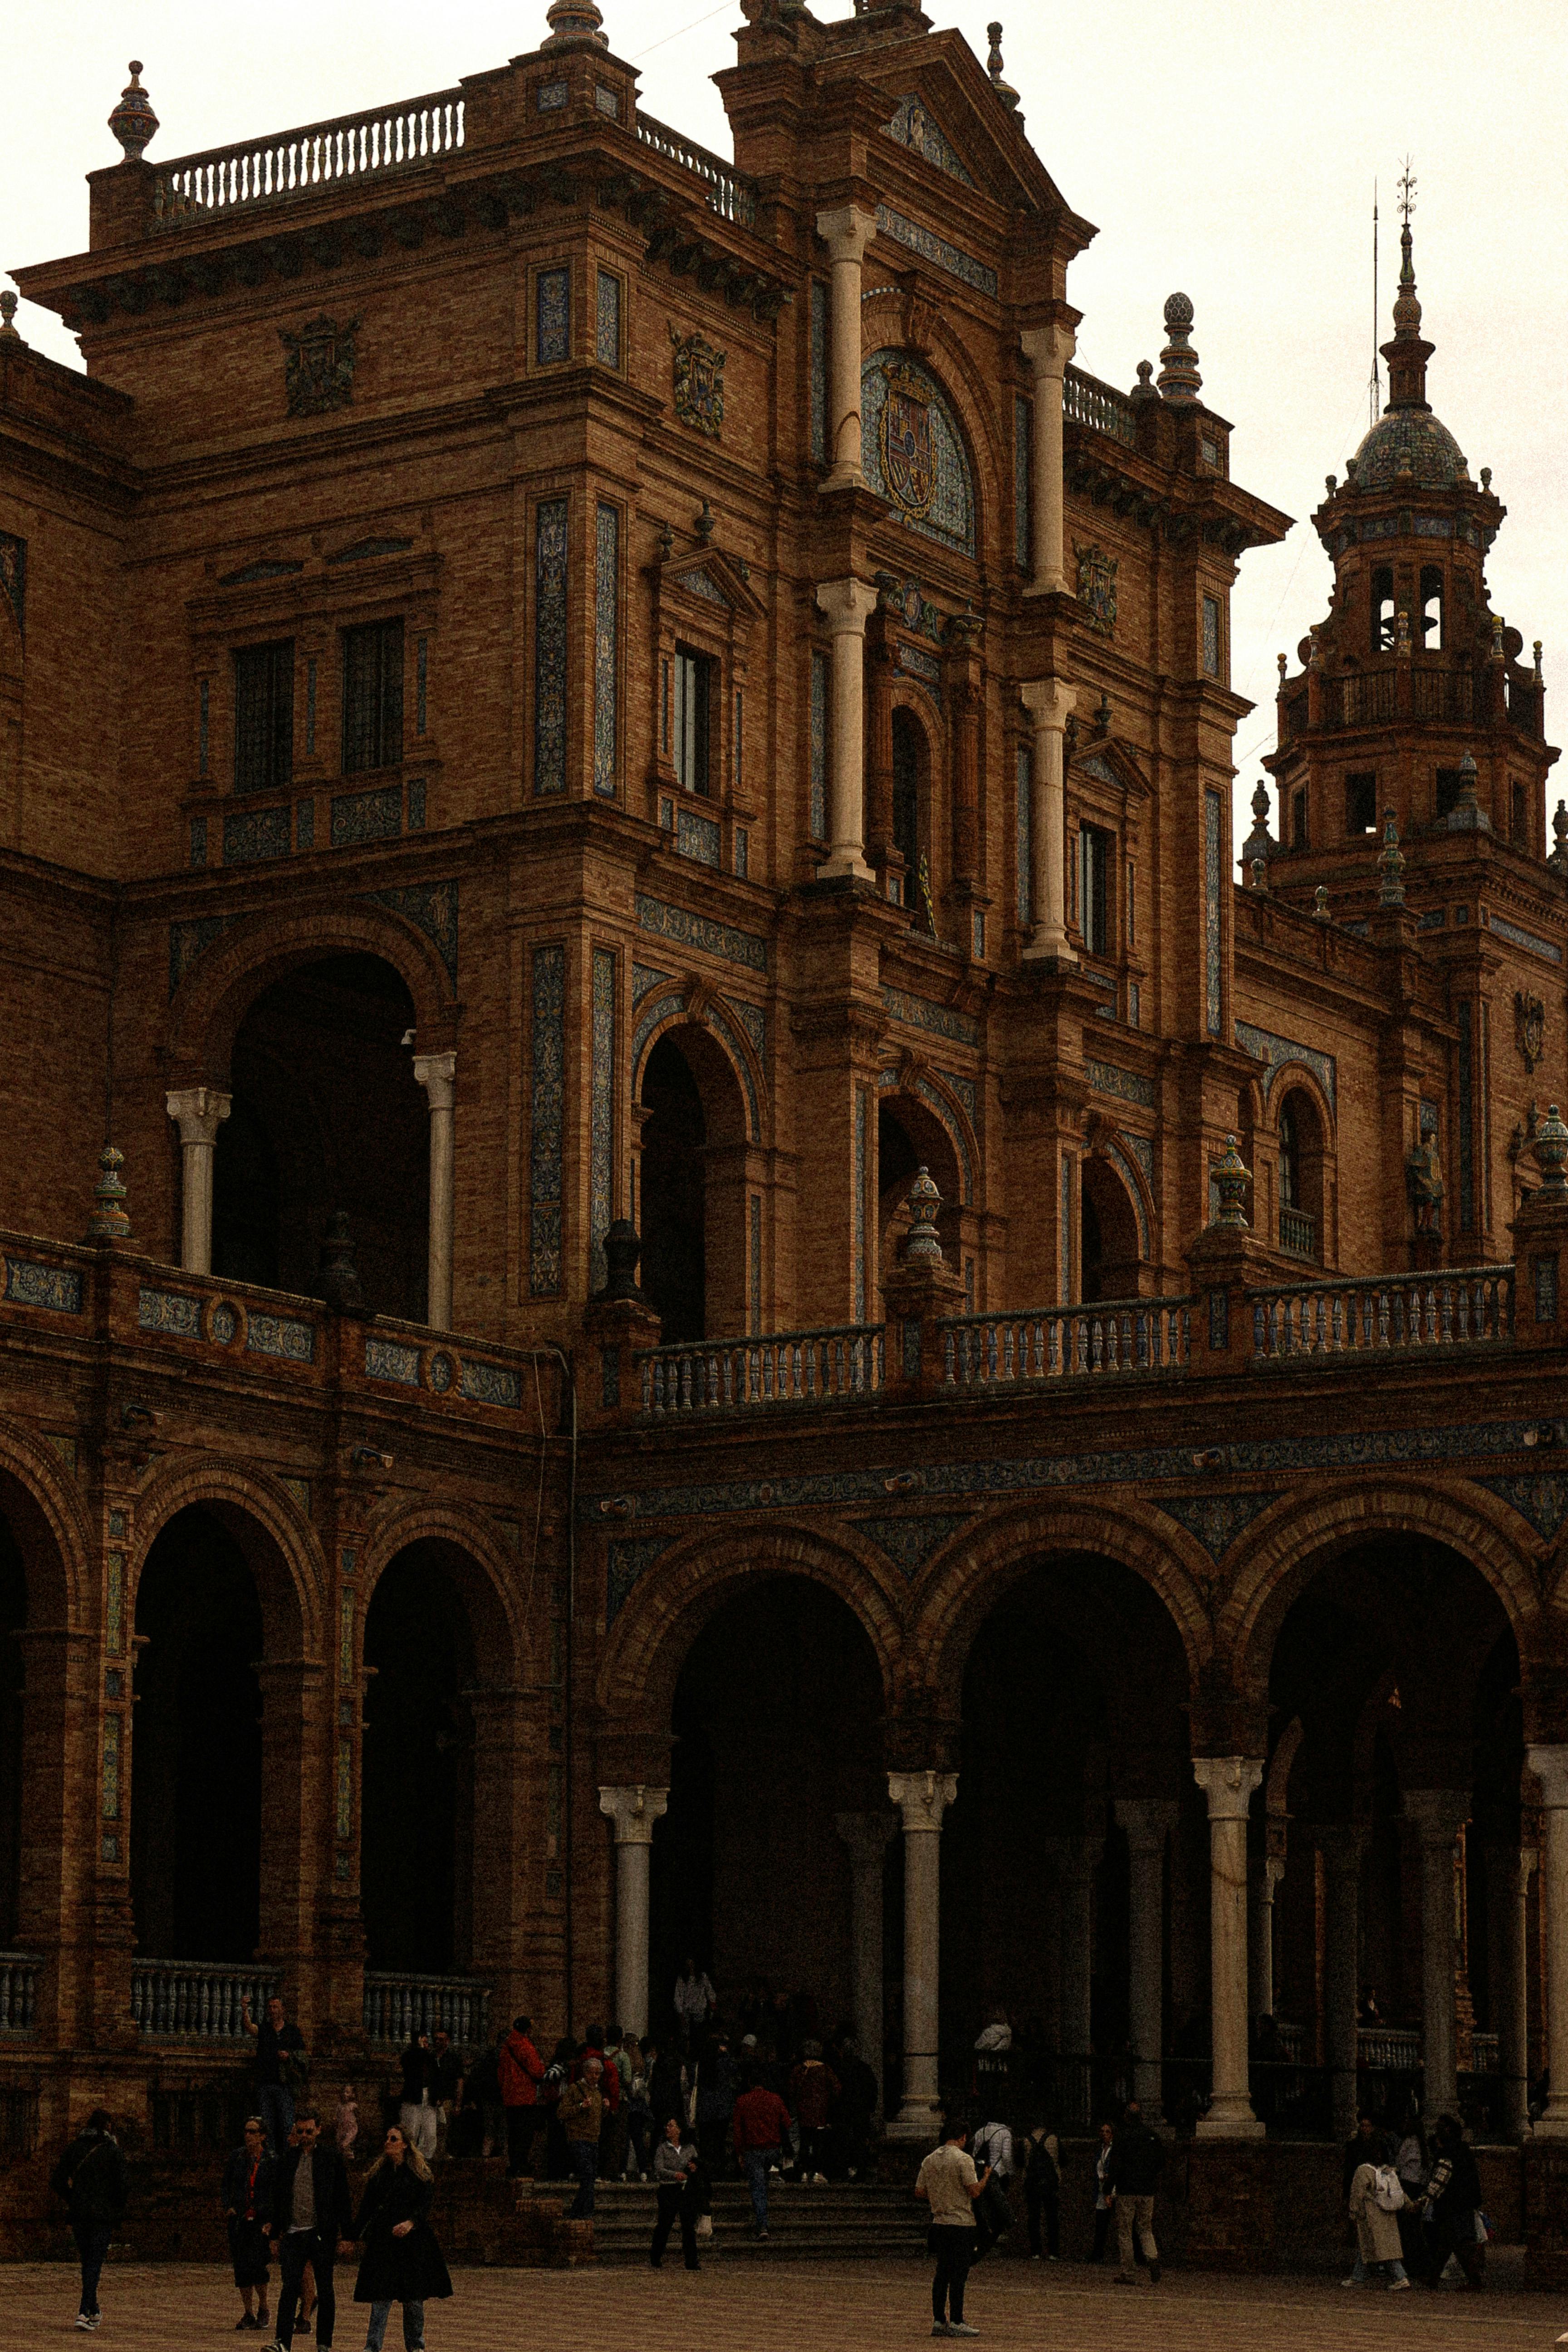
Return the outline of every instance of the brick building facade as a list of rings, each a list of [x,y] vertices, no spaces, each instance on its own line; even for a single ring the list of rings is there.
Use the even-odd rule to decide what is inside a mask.
[[[808,1990],[886,2057],[892,2131],[914,2138],[992,2005],[1028,2022],[1066,2122],[1182,2058],[1219,2181],[1258,2178],[1247,2020],[1279,2013],[1267,2117],[1339,2124],[1373,2068],[1516,2137],[1526,2075],[1568,2032],[1568,1649],[1559,1619],[1559,1406],[1568,852],[1546,854],[1543,688],[1486,585],[1502,507],[1430,413],[1408,230],[1384,415],[1314,519],[1335,572],[1331,613],[1279,688],[1279,821],[1235,845],[1228,600],[1241,558],[1289,525],[1232,477],[1232,427],[1205,404],[1184,295],[1130,395],[1077,371],[1069,264],[1095,233],[1053,186],[1003,73],[900,0],[830,25],[784,0],[746,0],[725,96],[733,166],[647,117],[590,0],[556,0],[540,48],[426,99],[164,164],[138,68],[111,121],[125,160],[91,174],[89,248],[17,279],[80,335],[84,377],[0,331],[0,882],[5,913],[4,1248],[0,1728],[0,2080],[50,2131],[100,2093],[139,2115],[232,2063],[239,1993],[279,1976],[318,2045],[363,2054],[422,2000],[641,2020],[685,1955]],[[1535,2154],[1540,2258],[1551,2238],[1562,2084]],[[1396,2021],[1386,2050],[1356,2041],[1368,1981]]]

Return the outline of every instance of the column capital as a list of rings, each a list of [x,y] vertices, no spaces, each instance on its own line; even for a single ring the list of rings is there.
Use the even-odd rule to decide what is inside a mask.
[[[1473,1803],[1468,1791],[1447,1789],[1405,1790],[1403,1801],[1405,1817],[1416,1830],[1421,1844],[1452,1847],[1461,1829],[1469,1822]],[[1568,1749],[1553,1751],[1563,1758],[1563,1772],[1568,1777]],[[1568,1806],[1568,1778],[1564,1778],[1564,1794],[1557,1801]]]
[[[906,1835],[938,1832],[947,1806],[955,1800],[958,1782],[957,1775],[929,1770],[923,1772],[889,1773],[888,1780],[889,1799],[900,1809],[902,1828]]]
[[[817,212],[815,224],[816,232],[827,247],[831,261],[859,264],[876,230],[876,216],[874,212],[850,205]]]
[[[1036,730],[1062,733],[1076,705],[1077,688],[1058,677],[1023,682],[1019,689],[1022,701],[1034,719]]]
[[[167,1092],[165,1099],[167,1114],[179,1127],[182,1144],[215,1145],[218,1126],[229,1117],[233,1096],[214,1088],[201,1087]]]
[[[818,608],[828,622],[832,634],[863,636],[867,621],[878,604],[878,590],[852,576],[835,582],[819,583],[815,592]]]
[[[1025,330],[1020,336],[1021,348],[1030,363],[1037,381],[1043,376],[1059,378],[1076,352],[1076,335],[1073,329],[1064,324],[1058,323]]]
[[[899,1830],[900,1822],[893,1813],[877,1811],[839,1812],[835,1817],[835,1825],[838,1834],[848,1848],[855,1863],[865,1867],[881,1862],[887,1845]]]
[[[1528,1768],[1541,1784],[1542,1808],[1552,1811],[1568,1808],[1568,1744],[1527,1746],[1526,1759]]]
[[[1115,1821],[1126,1834],[1131,1851],[1163,1853],[1166,1839],[1176,1824],[1180,1809],[1173,1800],[1116,1798],[1113,1806]]]
[[[599,1790],[599,1811],[613,1822],[616,1845],[651,1845],[654,1825],[667,1812],[669,1789],[638,1785],[628,1787],[601,1787]]]
[[[453,1108],[457,1055],[454,1050],[436,1054],[414,1055],[413,1073],[416,1082],[426,1091],[430,1110],[448,1110]]]
[[[1195,1780],[1207,1798],[1209,1821],[1247,1818],[1250,1798],[1261,1783],[1265,1768],[1263,1759],[1243,1757],[1195,1758],[1193,1762]]]

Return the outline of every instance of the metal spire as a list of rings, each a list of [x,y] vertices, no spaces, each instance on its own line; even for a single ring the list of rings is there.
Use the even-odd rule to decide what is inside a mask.
[[[1379,362],[1378,340],[1380,329],[1379,293],[1379,219],[1377,184],[1374,176],[1373,229],[1373,336],[1372,370],[1369,385],[1369,423],[1373,427],[1377,424],[1382,405],[1382,384]]]

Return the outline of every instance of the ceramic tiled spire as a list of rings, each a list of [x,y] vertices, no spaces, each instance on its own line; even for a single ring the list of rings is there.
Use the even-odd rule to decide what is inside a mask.
[[[138,162],[159,128],[159,121],[139,79],[142,67],[141,60],[131,60],[129,69],[131,78],[107,123],[124,151],[126,162]]]

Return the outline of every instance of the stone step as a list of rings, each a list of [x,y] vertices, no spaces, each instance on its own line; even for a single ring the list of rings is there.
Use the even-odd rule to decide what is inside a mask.
[[[925,2222],[906,2190],[875,2184],[837,2184],[825,2188],[773,2182],[769,2193],[769,2239],[763,2244],[753,2235],[749,2195],[743,2184],[725,2181],[712,2189],[713,2240],[706,2252],[725,2258],[869,2260],[922,2251]],[[646,2261],[657,2210],[657,2196],[652,2185],[610,2182],[599,2187],[595,2219],[595,2249],[599,2261],[613,2263]]]

